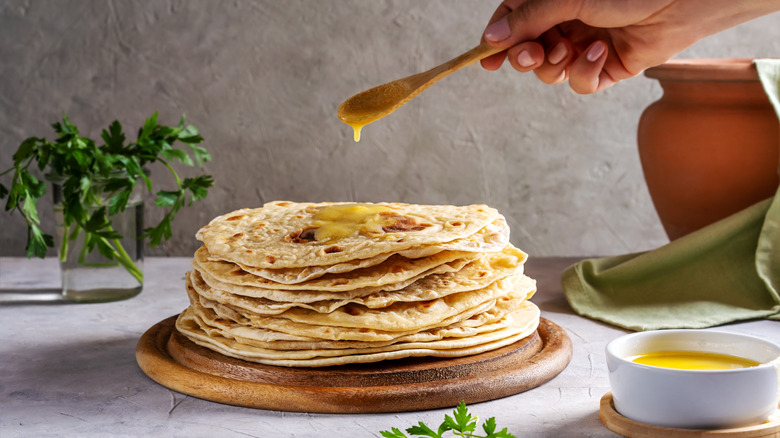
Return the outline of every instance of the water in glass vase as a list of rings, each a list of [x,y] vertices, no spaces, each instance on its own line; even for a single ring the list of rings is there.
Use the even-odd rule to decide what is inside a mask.
[[[112,229],[120,234],[124,238],[108,241],[116,251],[116,261],[103,256],[96,248],[88,254],[84,246],[84,232],[79,232],[77,237],[67,243],[66,258],[60,260],[63,298],[75,302],[105,302],[127,299],[137,295],[142,291],[143,259],[143,241],[139,238],[143,231],[144,203],[139,199],[134,199],[129,202],[125,211],[109,217]],[[54,208],[55,214],[57,247],[61,248],[65,232],[61,204],[55,204]],[[72,238],[74,229],[72,225],[70,231]]]

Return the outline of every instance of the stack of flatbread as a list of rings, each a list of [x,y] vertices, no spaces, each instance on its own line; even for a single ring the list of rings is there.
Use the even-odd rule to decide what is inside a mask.
[[[299,203],[279,201],[254,209],[242,209],[216,218],[196,233],[203,246],[194,254],[193,270],[186,274],[186,287],[191,305],[181,313],[176,323],[177,330],[197,344],[228,356],[262,364],[296,367],[314,367],[373,362],[419,356],[456,357],[472,355],[506,346],[534,333],[539,321],[539,309],[528,300],[536,291],[535,281],[522,274],[527,255],[509,243],[509,230],[504,218],[494,209],[483,205],[459,206],[429,206],[405,204]]]

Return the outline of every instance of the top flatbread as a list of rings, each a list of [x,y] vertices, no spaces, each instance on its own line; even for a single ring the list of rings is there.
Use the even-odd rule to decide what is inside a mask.
[[[456,247],[449,246],[443,249],[469,251],[500,250],[508,242],[509,232],[504,218],[494,209],[484,205],[456,206],[426,206],[396,203],[364,204],[334,203],[298,203],[278,201],[265,204],[262,208],[239,210],[217,217],[197,232],[196,238],[203,242],[212,256],[243,265],[269,269],[298,268],[338,264],[358,259],[367,259],[382,254],[395,253],[460,241]],[[352,234],[333,240],[318,240],[313,237],[318,228],[318,214],[330,207],[355,205],[380,210],[368,225],[362,225]],[[488,230],[474,239],[468,239],[484,229]]]

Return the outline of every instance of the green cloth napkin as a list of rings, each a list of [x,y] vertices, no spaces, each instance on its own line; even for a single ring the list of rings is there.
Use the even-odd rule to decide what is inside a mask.
[[[652,251],[613,257],[584,260],[566,269],[562,276],[562,285],[568,302],[578,314],[631,330],[644,330],[674,328],[703,328],[738,321],[760,318],[780,319],[780,255],[776,250],[780,250],[780,189],[773,197]],[[780,118],[780,58],[755,61],[764,88]]]

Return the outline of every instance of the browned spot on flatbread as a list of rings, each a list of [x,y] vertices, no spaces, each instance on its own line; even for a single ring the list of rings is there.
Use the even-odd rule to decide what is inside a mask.
[[[231,270],[230,275],[239,276],[243,276],[250,275],[250,273],[242,269],[236,269],[232,271]]]
[[[389,225],[383,226],[382,230],[387,233],[396,232],[401,232],[420,231],[431,226],[431,224],[421,223],[414,218],[403,216],[390,212],[380,212],[379,214],[387,219],[391,219],[393,222]]]
[[[229,221],[234,221],[242,219],[247,216],[243,214],[239,215],[235,215],[230,217],[225,220]]]
[[[244,237],[244,233],[237,233],[233,235],[233,238],[237,238]]]
[[[308,227],[295,231],[284,238],[286,241],[294,243],[307,243],[316,240],[315,236],[315,232],[317,228],[313,227]]]
[[[325,254],[329,254],[341,252],[343,251],[343,249],[336,245],[334,245],[324,249]]]
[[[433,301],[427,301],[423,302],[417,303],[417,308],[423,310],[425,310],[433,306]]]
[[[265,257],[265,261],[270,264],[271,264],[275,263],[276,259],[273,255],[266,255]]]

